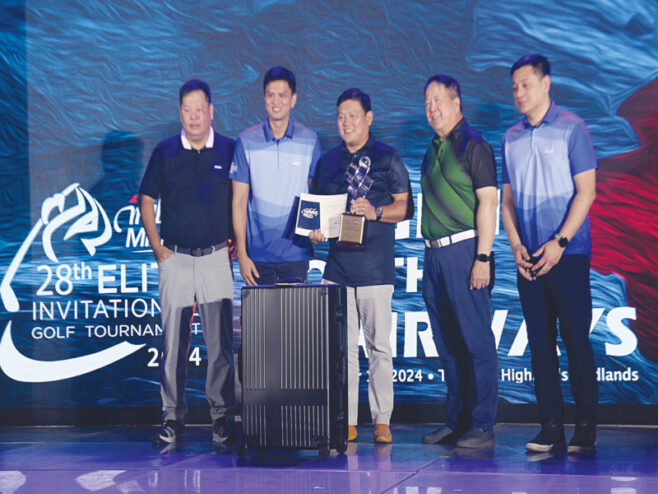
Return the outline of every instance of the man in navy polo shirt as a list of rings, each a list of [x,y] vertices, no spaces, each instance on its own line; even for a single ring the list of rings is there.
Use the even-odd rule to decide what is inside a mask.
[[[351,212],[365,216],[368,221],[365,250],[347,250],[337,245],[335,238],[330,240],[330,249],[323,277],[328,282],[347,285],[348,305],[348,439],[353,442],[357,437],[359,380],[359,329],[362,325],[369,364],[369,402],[373,421],[375,425],[374,440],[379,443],[390,443],[392,439],[389,424],[394,402],[392,375],[393,369],[390,341],[391,327],[391,304],[395,279],[394,254],[395,224],[413,215],[413,207],[410,203],[408,171],[396,150],[373,139],[368,131],[373,120],[370,97],[360,89],[352,88],[343,92],[337,100],[337,124],[343,144],[329,151],[321,158],[313,186],[321,194],[338,194],[347,192],[349,184],[345,176],[349,166],[369,157],[370,167],[366,175],[373,181],[366,195],[351,202],[349,208]],[[321,232],[317,230],[309,235],[313,243],[325,241]]]
[[[210,89],[205,82],[193,79],[185,83],[179,90],[181,133],[160,142],[152,154],[140,188],[140,213],[149,242],[158,263],[160,300],[163,331],[163,346],[161,394],[163,405],[163,427],[153,435],[154,441],[172,443],[181,439],[184,433],[184,417],[188,409],[184,395],[187,376],[187,355],[190,343],[190,326],[195,300],[200,315],[208,356],[206,392],[213,424],[213,441],[221,443],[236,439],[228,414],[234,399],[234,371],[232,347],[232,316],[233,276],[227,247],[231,218],[231,183],[228,177],[235,142],[214,132],[211,126],[213,111]],[[159,236],[156,224],[154,206],[160,196],[161,231]]]
[[[423,443],[455,443],[459,447],[483,448],[493,446],[497,399],[497,354],[491,326],[490,295],[493,284],[494,259],[491,251],[494,237],[498,202],[495,163],[492,149],[486,141],[463,117],[461,94],[458,82],[450,76],[440,74],[429,78],[425,86],[426,119],[436,134],[428,147],[422,164],[421,181],[423,196],[421,231],[425,241],[422,289],[434,337],[444,371],[447,388],[447,418],[445,426],[422,437]]]
[[[294,234],[296,210],[300,194],[308,192],[309,179],[313,174],[321,152],[320,143],[316,133],[290,118],[290,114],[297,100],[295,75],[289,69],[277,66],[270,69],[265,75],[263,83],[265,106],[268,116],[265,121],[242,132],[238,137],[230,177],[233,181],[233,221],[240,272],[247,285],[270,285],[281,279],[306,279],[312,250],[308,239]]]
[[[568,356],[569,379],[576,407],[576,428],[568,447],[569,454],[590,453],[595,450],[596,434],[595,411],[599,400],[593,351],[589,338],[592,313],[590,282],[591,240],[588,213],[596,192],[595,182],[597,163],[589,131],[580,117],[557,106],[550,98],[550,64],[544,56],[532,53],[521,58],[511,68],[514,102],[524,118],[505,133],[502,143],[503,186],[502,217],[518,270],[518,288],[527,328],[541,429],[540,433],[525,445],[528,450],[544,452],[565,448],[563,404],[559,366],[556,351],[557,325]]]

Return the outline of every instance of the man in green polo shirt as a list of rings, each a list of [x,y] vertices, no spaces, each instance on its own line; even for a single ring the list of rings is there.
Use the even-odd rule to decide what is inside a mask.
[[[480,134],[467,123],[462,114],[460,89],[457,81],[447,75],[435,75],[425,85],[426,117],[436,134],[428,148],[422,164],[421,185],[423,194],[421,231],[426,243],[422,288],[435,342],[444,368],[447,387],[447,419],[444,426],[422,437],[425,444],[445,443],[472,448],[490,447],[495,444],[494,430],[497,395],[497,355],[491,326],[490,297],[494,272],[492,248],[498,202],[495,165],[492,149]]]

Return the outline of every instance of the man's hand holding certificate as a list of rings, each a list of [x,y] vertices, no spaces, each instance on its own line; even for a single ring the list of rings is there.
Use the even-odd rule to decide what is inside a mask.
[[[303,193],[300,197],[295,233],[304,236],[309,236],[314,230],[320,230],[325,239],[338,237],[340,225],[340,215],[345,212],[347,201],[347,194],[327,195],[316,195]]]

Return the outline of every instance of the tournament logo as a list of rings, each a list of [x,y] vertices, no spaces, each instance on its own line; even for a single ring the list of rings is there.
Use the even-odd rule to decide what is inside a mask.
[[[24,317],[30,313],[35,324],[31,332],[33,339],[67,339],[77,334],[95,338],[104,326],[89,324],[79,327],[80,321],[93,322],[149,313],[147,301],[113,299],[109,300],[99,295],[118,292],[111,282],[115,279],[109,265],[80,262],[59,262],[58,245],[78,239],[85,253],[94,258],[99,247],[108,243],[112,237],[112,224],[101,204],[76,182],[43,201],[40,216],[16,252],[0,284],[0,297],[6,311]],[[8,377],[17,381],[34,383],[64,380],[92,372],[127,357],[145,345],[123,341],[99,351],[66,359],[52,360],[37,360],[23,354],[17,346],[11,319],[6,325],[0,343],[0,367]],[[29,309],[20,302],[14,285],[30,285],[36,277],[39,281]],[[126,265],[118,267],[122,293],[135,293],[137,288],[126,284]],[[97,297],[85,299],[76,298],[74,291],[78,286],[95,289]],[[32,260],[38,258],[39,248],[50,262],[33,267]],[[17,282],[23,266],[32,277],[26,282]],[[68,321],[65,327],[40,324],[48,321]],[[145,264],[141,270],[143,275],[142,288],[146,291],[147,268]],[[140,326],[140,334],[154,334],[153,328]],[[32,258],[25,258],[32,249]]]
[[[303,208],[301,211],[302,216],[308,219],[312,219],[316,217],[319,213],[317,208],[315,207],[306,207],[308,208]]]

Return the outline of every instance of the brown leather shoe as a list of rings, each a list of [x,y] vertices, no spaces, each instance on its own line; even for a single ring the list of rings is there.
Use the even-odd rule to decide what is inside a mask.
[[[355,441],[357,438],[357,431],[356,426],[350,425],[348,425],[348,436],[347,440],[350,441]]]
[[[392,435],[389,426],[386,424],[376,424],[374,430],[374,443],[392,443]]]

